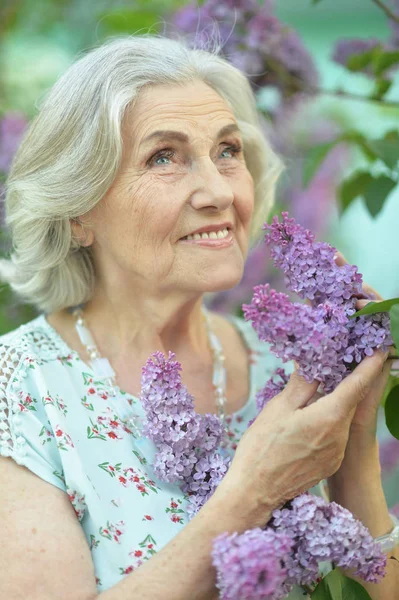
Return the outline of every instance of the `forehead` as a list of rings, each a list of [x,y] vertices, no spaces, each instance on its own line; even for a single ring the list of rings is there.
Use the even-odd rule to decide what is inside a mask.
[[[141,90],[133,106],[127,111],[124,123],[124,129],[138,142],[155,130],[173,128],[187,131],[191,129],[208,134],[219,131],[221,126],[236,123],[234,113],[222,97],[208,85],[200,81],[196,81],[182,85],[151,85]]]

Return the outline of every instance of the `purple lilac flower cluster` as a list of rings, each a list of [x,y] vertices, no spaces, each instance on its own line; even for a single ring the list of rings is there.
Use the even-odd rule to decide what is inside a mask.
[[[208,0],[199,8],[197,3],[187,5],[176,12],[173,18],[174,24],[180,32],[186,33],[189,42],[189,35],[193,36],[193,44],[197,47],[207,47],[209,36],[213,35],[216,23],[224,56],[235,66],[246,73],[254,87],[276,86],[284,96],[290,97],[299,91],[312,91],[318,84],[318,74],[313,60],[296,32],[282,23],[273,13],[273,4],[270,0],[261,2],[254,0]],[[283,71],[285,76],[280,76]]]
[[[284,533],[294,541],[293,549],[286,563],[287,573],[287,582],[291,584],[309,585],[318,578],[318,562],[329,561],[342,568],[355,570],[355,574],[367,582],[376,583],[385,575],[386,557],[365,526],[353,516],[351,512],[334,502],[328,503],[322,498],[305,493],[293,499],[289,504],[289,508],[284,508],[273,511],[271,520],[268,525]]]
[[[231,535],[224,534],[215,539],[213,553],[213,563],[217,569],[217,586],[220,590],[222,600],[236,600],[243,598],[250,600],[279,600],[287,596],[295,585],[312,587],[319,577],[319,562],[330,561],[343,569],[354,569],[356,575],[368,582],[376,583],[385,575],[386,557],[363,524],[355,519],[349,511],[334,502],[327,503],[322,498],[305,493],[295,498],[286,507],[273,511],[271,520],[265,529],[256,528],[239,535],[235,533]]]
[[[275,266],[284,272],[286,285],[289,289],[308,301],[309,305],[291,302],[288,296],[270,289],[268,284],[256,286],[251,304],[243,306],[245,319],[251,321],[261,340],[269,342],[273,352],[285,362],[295,359],[300,374],[309,382],[316,380],[321,382],[326,393],[332,391],[366,355],[371,355],[376,347],[386,351],[392,344],[389,315],[384,313],[349,319],[356,311],[356,298],[368,298],[362,291],[362,277],[355,266],[350,265],[338,266],[333,258],[337,250],[325,242],[316,242],[312,233],[289,218],[287,212],[283,212],[281,224],[276,215],[271,225],[263,226],[267,231],[265,239]]]
[[[217,584],[223,600],[278,600],[286,596],[294,585],[308,585],[317,579],[319,562],[332,559],[338,566],[355,569],[358,575],[368,581],[375,582],[384,575],[385,556],[373,541],[366,528],[345,509],[334,503],[328,504],[319,498],[303,493],[281,509],[273,511],[271,520],[264,529],[255,528],[240,534],[224,534],[215,539],[212,556],[217,572]],[[183,492],[188,494],[188,515],[193,517],[214,492],[230,466],[231,459],[221,456],[217,451],[222,435],[222,424],[214,414],[200,415],[195,412],[193,398],[181,382],[181,366],[171,351],[167,358],[160,352],[156,352],[148,360],[142,371],[141,400],[147,419],[142,432],[159,447],[154,462],[154,471],[161,480],[179,484]],[[270,380],[256,398],[259,413],[266,401],[278,393],[288,381],[283,369],[276,372],[281,381]]]
[[[283,532],[267,529],[254,528],[241,534],[234,533],[230,535],[226,533],[219,536],[214,540],[212,554],[213,564],[217,571],[217,587],[220,591],[220,599],[225,600],[236,600],[244,598],[250,600],[278,600],[286,596],[288,587],[286,583],[287,569],[285,565],[294,544],[294,540]]]
[[[141,401],[147,417],[142,434],[152,440],[158,449],[154,463],[154,471],[161,480],[171,483],[179,483],[183,492],[189,495],[190,504],[188,510],[190,516],[194,515],[213,493],[229,467],[230,459],[219,454],[216,450],[220,443],[224,429],[219,418],[212,414],[200,415],[194,411],[194,400],[181,380],[181,365],[174,360],[175,356],[171,351],[167,359],[162,352],[155,352],[148,360],[142,370],[141,389]]]
[[[386,42],[373,38],[354,38],[342,39],[337,42],[333,52],[332,59],[338,63],[347,66],[351,58],[356,56],[365,54],[377,48],[382,52],[389,52],[396,51],[399,47],[399,25],[398,21],[388,17],[388,24],[391,30],[391,36]],[[359,70],[371,79],[376,77],[374,69],[372,67],[372,60]],[[399,17],[399,4],[398,0],[392,0],[391,4],[393,14]],[[398,64],[394,64],[384,73],[390,75],[398,69]]]
[[[288,382],[289,378],[285,372],[283,368],[277,368],[272,377],[268,380],[266,384],[262,389],[258,391],[255,398],[256,400],[257,411],[258,413],[262,410],[269,400],[273,398],[278,394],[283,391],[285,387]],[[276,381],[276,377],[278,378]]]

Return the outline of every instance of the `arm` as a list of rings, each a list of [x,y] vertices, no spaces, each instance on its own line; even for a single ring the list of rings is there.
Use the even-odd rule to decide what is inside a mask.
[[[237,532],[241,533],[250,528],[264,525],[269,520],[271,513],[250,504],[250,495],[241,494],[238,487],[229,491],[225,490],[218,496],[220,487],[199,512],[170,543],[133,573],[113,587],[97,596],[98,600],[176,600],[216,600],[219,596],[219,591],[215,588],[216,573],[211,561],[212,540],[222,532]]]
[[[355,437],[352,433],[348,444],[343,462],[339,471],[328,479],[330,500],[335,501],[349,510],[368,527],[372,536],[377,537],[388,533],[393,527],[392,521],[389,516],[381,481],[381,470],[379,460],[378,443],[375,438],[366,439],[362,436]],[[351,572],[344,573],[360,582],[367,591],[373,600],[396,600],[399,583],[399,546],[387,554],[388,558],[386,576],[379,584],[369,584],[353,576]]]
[[[96,589],[95,572],[89,547],[82,528],[76,517],[72,506],[65,492],[43,480],[11,459],[0,456],[0,528],[2,532],[2,541],[0,545],[0,597],[9,600],[95,600],[185,600],[215,600],[218,596],[210,554],[213,538],[225,531],[242,531],[266,523],[271,515],[267,508],[258,508],[259,503],[251,502],[252,494],[245,495],[246,491],[243,486],[233,484],[218,488],[217,492],[179,534],[149,561],[111,588],[99,595]]]

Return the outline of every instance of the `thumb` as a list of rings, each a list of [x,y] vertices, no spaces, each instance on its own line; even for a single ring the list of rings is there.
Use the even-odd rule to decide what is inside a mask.
[[[299,375],[298,369],[296,369],[291,375],[289,380],[283,392],[284,398],[289,405],[293,409],[301,408],[307,405],[316,392],[320,382],[316,380],[311,383],[308,383],[303,376]]]

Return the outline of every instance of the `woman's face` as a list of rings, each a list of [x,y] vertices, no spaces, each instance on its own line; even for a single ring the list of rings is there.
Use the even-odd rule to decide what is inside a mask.
[[[254,201],[254,187],[252,178],[246,166],[242,149],[242,141],[233,113],[222,98],[205,83],[199,81],[182,86],[160,85],[147,87],[142,90],[136,102],[126,113],[122,129],[124,144],[122,165],[113,185],[98,205],[89,213],[95,265],[101,279],[107,278],[113,284],[130,282],[148,291],[169,292],[210,292],[231,288],[240,281],[248,248],[249,233]],[[190,239],[182,239],[199,229],[216,232],[206,240],[203,235]]]

